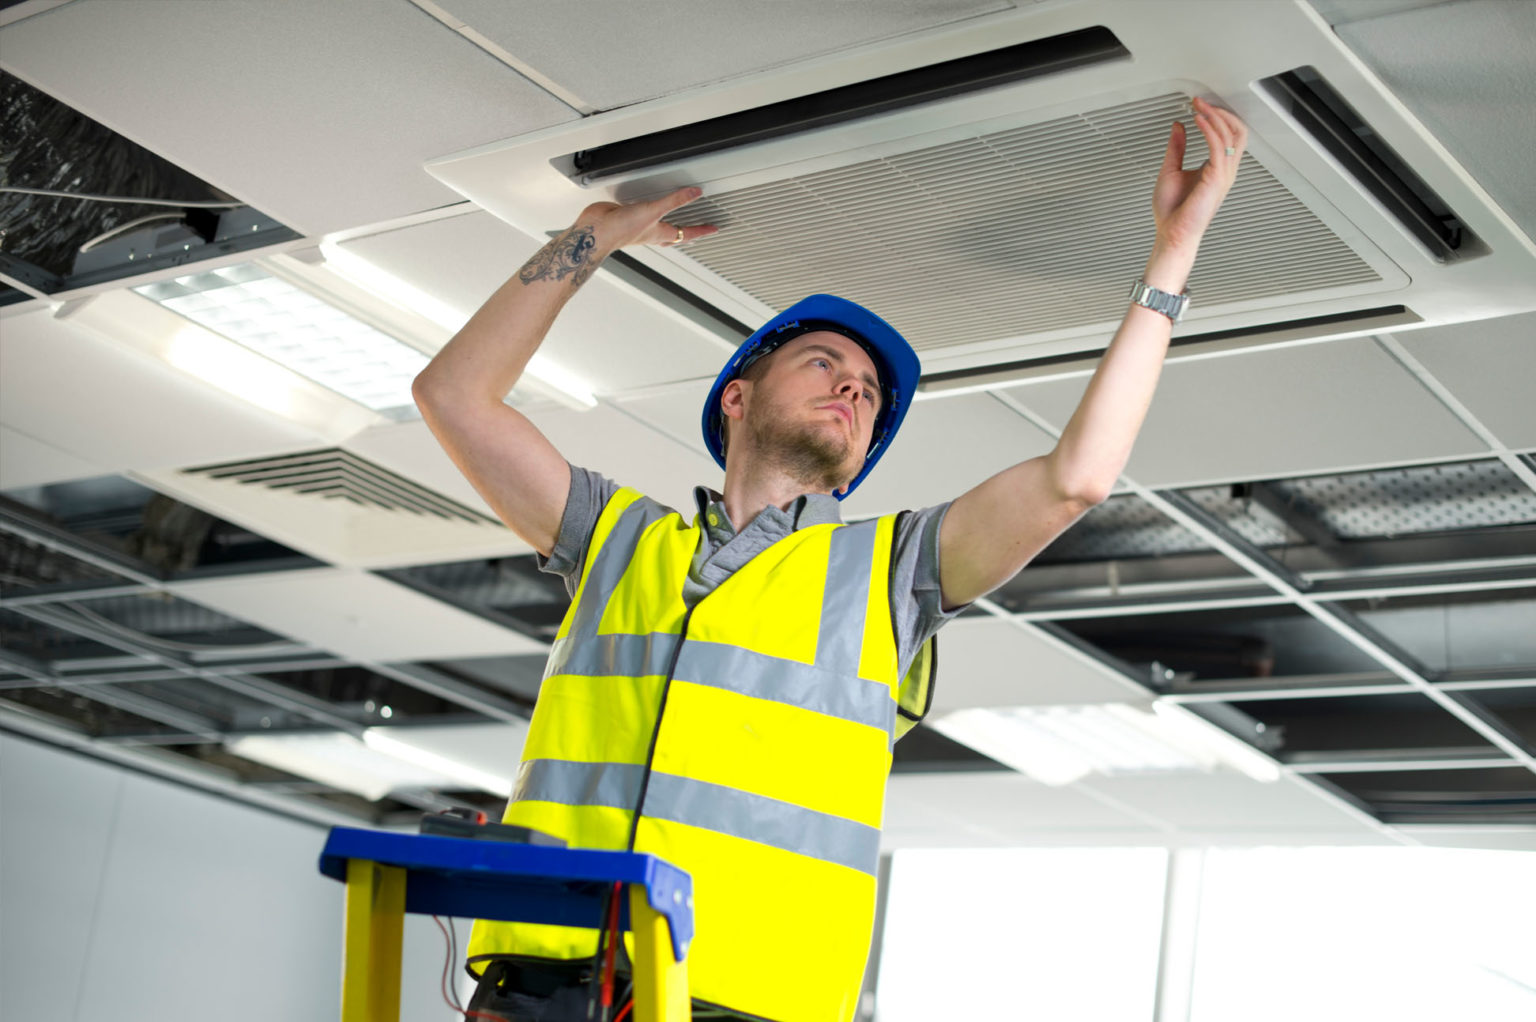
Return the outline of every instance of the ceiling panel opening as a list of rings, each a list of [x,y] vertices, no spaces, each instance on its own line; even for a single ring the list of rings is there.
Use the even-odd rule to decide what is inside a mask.
[[[1098,603],[1110,605],[1140,600],[1180,598],[1197,595],[1267,595],[1272,592],[1195,534],[1135,494],[1122,494],[1109,499],[1091,510],[1036,557],[1026,569],[992,594],[991,600],[1013,613],[1042,612]]]
[[[17,78],[0,71],[0,200],[0,233],[5,235],[0,270],[38,292],[52,294],[297,239],[298,233]],[[8,285],[0,285],[0,305],[29,300],[33,295]],[[74,195],[105,196],[113,201],[86,200]]]
[[[258,675],[302,694],[330,704],[336,714],[355,723],[369,726],[418,722],[446,723],[457,722],[482,722],[490,719],[463,706],[366,668],[348,665],[295,671],[270,672]]]
[[[116,638],[151,651],[168,653],[194,661],[212,661],[247,658],[301,650],[306,647],[248,623],[166,593],[146,591],[122,596],[55,601],[46,606],[53,621],[63,627],[76,622],[85,633]]]
[[[1526,749],[1536,753],[1536,684],[1528,687],[1489,689],[1461,693],[1461,698],[1503,726],[1523,744]]]
[[[307,731],[322,727],[309,716],[290,708],[286,708],[220,687],[201,679],[182,678],[139,682],[114,683],[115,688],[158,703],[208,719],[220,733]]]
[[[25,658],[45,668],[65,669],[86,662],[102,660],[119,660],[124,655],[118,649],[83,637],[9,609],[0,608],[0,651]]]
[[[1386,596],[1342,602],[1353,614],[1432,673],[1461,675],[1517,673],[1536,674],[1536,586],[1424,595]]]
[[[91,697],[79,691],[49,687],[8,688],[0,693],[0,703],[16,708],[68,730],[97,738],[111,738],[119,736],[175,737],[185,735],[182,729]]]
[[[1428,697],[1415,693],[1242,701],[1237,708],[1261,724],[1272,754],[1286,762],[1299,763],[1394,756],[1427,759],[1453,759],[1502,755],[1497,748]]]
[[[1381,665],[1297,606],[1265,606],[1066,620],[1057,623],[1107,656],[1130,665],[1141,682],[1163,691],[1192,692],[1213,688],[1258,687],[1275,688],[1394,680]]]
[[[570,602],[562,579],[539,570],[535,555],[415,566],[380,572],[384,576],[547,643],[553,640]]]
[[[1536,824],[1536,773],[1517,767],[1432,771],[1389,771],[1320,774],[1314,776],[1367,806],[1383,822],[1401,824]]]
[[[98,553],[128,569],[159,578],[191,577],[254,570],[283,570],[313,566],[319,563],[263,536],[117,475],[17,489],[0,493],[0,509],[22,529],[31,524],[77,544],[82,554]],[[45,569],[62,574],[66,567]]]
[[[530,654],[518,656],[495,656],[434,661],[422,665],[487,692],[504,697],[510,696],[514,702],[524,704],[531,710],[540,688],[547,660],[544,654]]]
[[[1460,462],[1240,483],[1229,486],[1193,488],[1182,492],[1253,543],[1270,551],[1290,568],[1329,583],[1347,578],[1350,573],[1408,565],[1536,556],[1536,493],[1496,458]]]

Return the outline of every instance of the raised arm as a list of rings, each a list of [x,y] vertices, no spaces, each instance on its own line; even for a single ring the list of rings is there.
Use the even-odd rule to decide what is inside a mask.
[[[1171,336],[1171,319],[1142,306],[1132,305],[1106,350],[1078,406],[1051,452],[1000,472],[958,498],[947,513],[940,534],[941,589],[946,608],[968,603],[1003,584],[1095,504],[1106,499],[1125,465],[1151,401]],[[1182,170],[1186,138],[1181,124],[1174,126],[1152,198],[1157,238],[1142,277],[1148,285],[1173,294],[1182,294],[1202,237],[1235,178],[1246,138],[1246,128],[1236,115],[1196,98],[1194,119],[1207,141],[1211,158],[1194,171]]]
[[[679,244],[714,232],[713,226],[677,228],[662,221],[668,213],[700,196],[699,188],[686,188],[651,202],[626,205],[599,203],[587,207],[572,226],[539,251],[477,311],[413,382],[413,394],[427,424],[456,465],[501,519],[535,549],[547,556],[556,541],[569,489],[569,464],[527,417],[503,403],[565,304],[609,253],[628,244]]]

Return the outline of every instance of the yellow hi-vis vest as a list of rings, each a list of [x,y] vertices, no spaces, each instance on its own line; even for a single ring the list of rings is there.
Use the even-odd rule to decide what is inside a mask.
[[[681,598],[701,528],[631,489],[621,489],[605,506],[594,529],[579,587],[554,643],[504,822],[560,836],[573,847],[635,850],[655,854],[692,874],[696,933],[687,962],[693,998],[777,1022],[846,1022],[854,1016],[871,939],[884,795],[893,744],[927,709],[934,645],[927,643],[902,683],[888,595],[896,515],[850,525],[816,525],[797,530],[754,557],[691,608]],[[597,945],[596,929],[477,921],[468,950],[471,964],[502,955],[567,961],[592,957]]]

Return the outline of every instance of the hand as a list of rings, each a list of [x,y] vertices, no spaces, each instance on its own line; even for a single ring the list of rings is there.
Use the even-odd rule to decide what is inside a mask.
[[[578,226],[590,225],[595,232],[599,246],[605,251],[612,251],[628,245],[646,245],[671,246],[688,242],[717,232],[718,228],[711,225],[701,225],[678,228],[663,219],[666,215],[698,198],[703,189],[688,186],[652,201],[623,204],[608,202],[595,203],[585,208],[576,222]]]
[[[1195,123],[1206,139],[1210,155],[1207,161],[1194,170],[1182,170],[1186,146],[1185,132],[1182,123],[1174,123],[1153,195],[1153,210],[1160,248],[1178,249],[1198,244],[1235,179],[1247,136],[1246,126],[1233,112],[1216,107],[1197,96],[1193,101]],[[1234,155],[1225,154],[1229,146]]]

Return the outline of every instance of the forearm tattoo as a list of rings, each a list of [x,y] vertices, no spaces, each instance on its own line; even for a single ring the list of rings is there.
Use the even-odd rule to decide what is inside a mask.
[[[519,271],[518,276],[524,285],[547,279],[559,281],[571,278],[573,288],[581,286],[592,274],[599,260],[595,255],[595,236],[591,226],[575,226],[553,239],[529,260]]]

